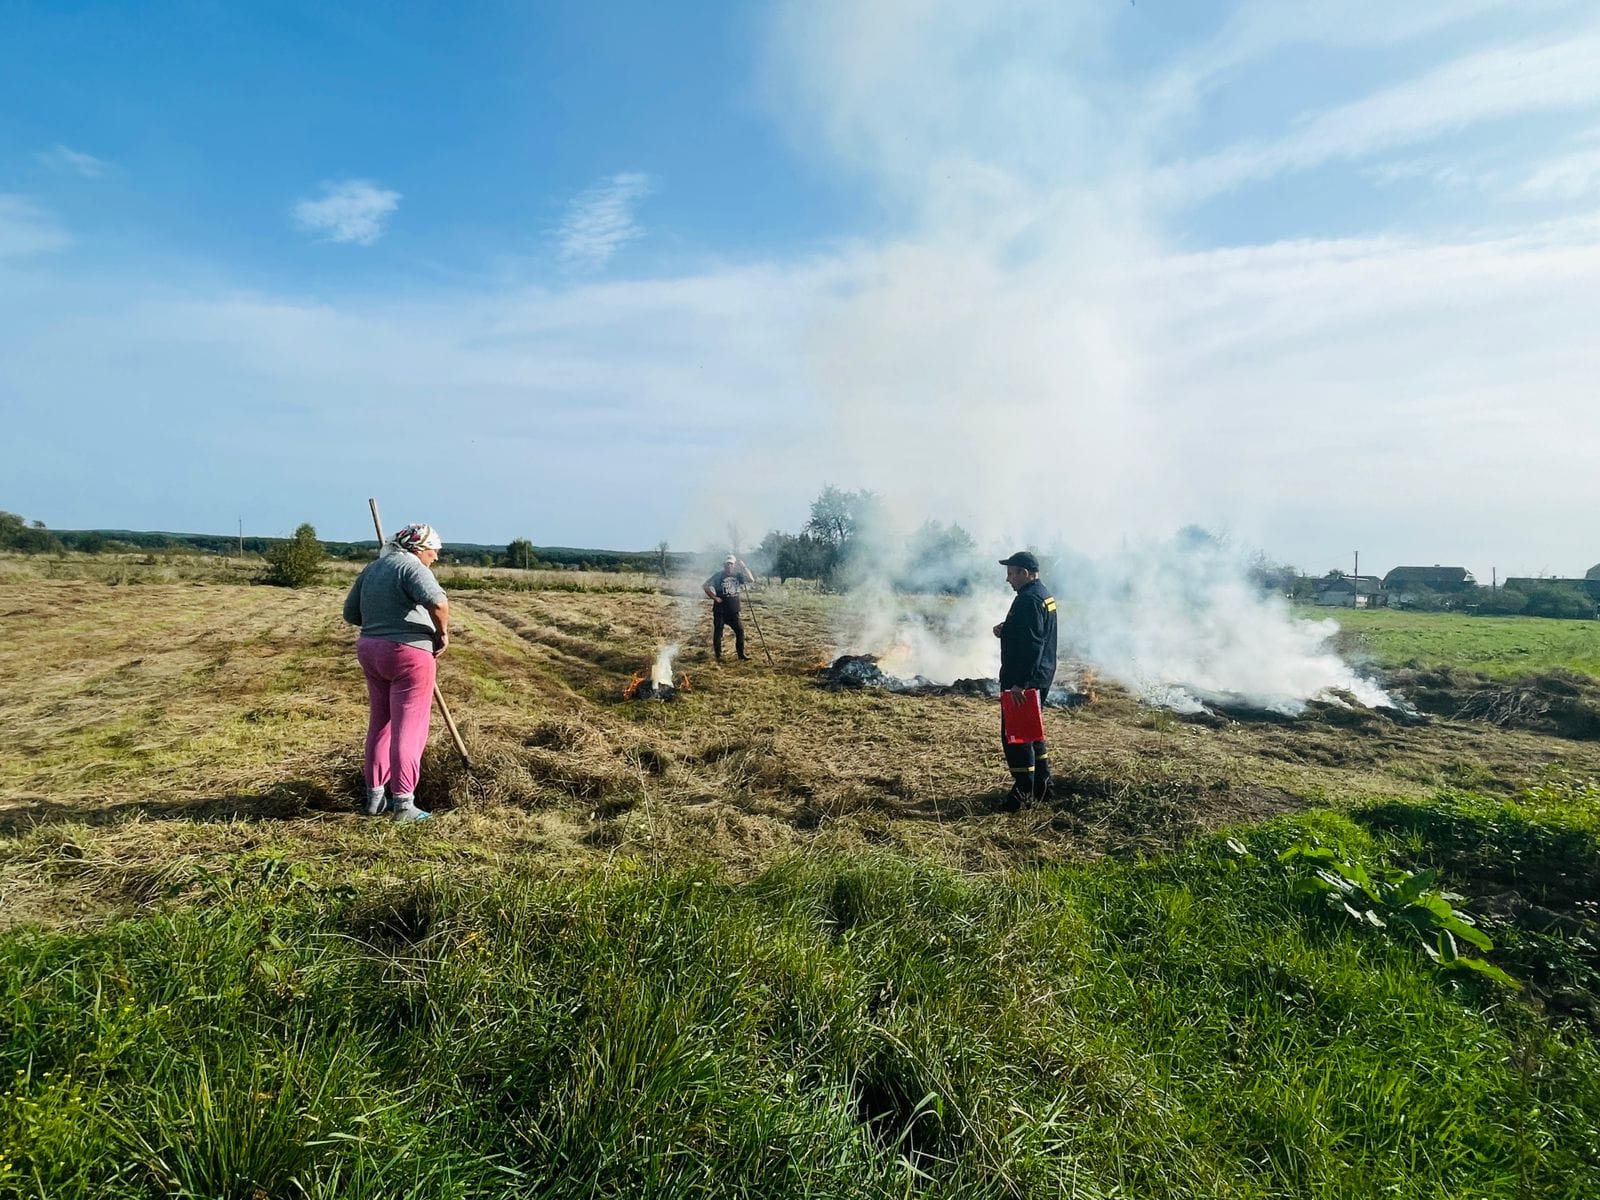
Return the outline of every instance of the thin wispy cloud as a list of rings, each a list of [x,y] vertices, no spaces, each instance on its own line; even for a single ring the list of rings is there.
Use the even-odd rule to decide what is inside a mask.
[[[20,195],[0,193],[0,260],[50,252],[64,248],[72,242],[70,236],[53,218],[28,198]]]
[[[1522,184],[1519,193],[1528,198],[1576,201],[1600,192],[1600,146],[1551,159],[1539,165]]]
[[[1579,111],[1600,106],[1600,29],[1590,28],[1576,35],[1542,42],[1500,47],[1469,54],[1402,83],[1354,101],[1310,114],[1279,139],[1241,143],[1184,163],[1164,173],[1179,195],[1196,199],[1230,190],[1240,184],[1335,161],[1356,160],[1403,146],[1414,145],[1491,120],[1549,111]]]
[[[92,179],[104,176],[110,168],[110,164],[106,161],[88,153],[76,150],[61,144],[57,144],[48,150],[39,152],[35,155],[36,161],[53,170],[73,174]]]
[[[556,234],[559,257],[565,265],[582,271],[602,268],[625,244],[642,236],[645,230],[635,220],[635,209],[654,189],[652,178],[641,172],[623,172],[612,176],[587,189],[570,202],[567,213]]]
[[[402,194],[363,180],[353,179],[335,183],[325,183],[320,197],[300,201],[294,207],[292,215],[298,228],[323,240],[343,244],[372,245],[386,232],[389,219],[398,206]]]

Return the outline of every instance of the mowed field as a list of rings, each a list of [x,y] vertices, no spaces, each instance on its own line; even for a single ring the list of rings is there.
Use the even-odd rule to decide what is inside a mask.
[[[474,757],[464,768],[436,720],[420,798],[437,819],[413,828],[355,815],[366,701],[337,582],[293,592],[251,585],[210,563],[3,562],[6,684],[0,706],[0,1197],[1047,1196],[1115,1197],[1592,1196],[1600,1193],[1600,743],[1440,716],[1415,724],[1357,712],[1301,720],[1182,720],[1102,684],[1096,703],[1045,716],[1062,793],[1054,807],[1009,816],[991,701],[822,689],[840,598],[774,587],[758,595],[751,662],[711,663],[705,603],[635,577],[479,573],[452,595],[455,636],[440,679]],[[1495,622],[1494,655],[1467,618],[1338,613],[1376,660],[1492,673],[1522,645],[1536,668],[1583,669],[1600,623]],[[688,687],[673,703],[621,699],[662,643],[681,640]],[[1385,897],[1344,909],[1291,854],[1298,846]],[[1465,912],[1494,946],[1444,940],[1439,913]],[[1509,984],[1451,962],[1458,949],[1508,973]]]
[[[45,825],[71,825],[76,857],[38,889],[20,884],[35,864],[12,862],[3,922],[70,916],[143,900],[173,869],[268,845],[380,870],[394,852],[406,861],[534,856],[557,867],[615,854],[715,858],[745,870],[787,851],[893,845],[967,868],[1001,867],[1171,846],[1196,831],[1321,804],[1347,808],[1377,797],[1420,796],[1447,784],[1513,789],[1557,762],[1581,773],[1600,773],[1600,744],[1562,741],[1464,721],[1197,725],[1139,705],[1109,684],[1094,705],[1046,715],[1064,804],[1012,817],[991,811],[1009,781],[998,753],[994,705],[981,699],[824,691],[816,669],[833,653],[830,615],[839,598],[774,588],[755,601],[771,664],[752,630],[750,662],[713,662],[705,603],[669,592],[463,591],[454,597],[456,639],[441,663],[441,685],[475,760],[465,771],[436,717],[420,797],[441,818],[426,830],[398,831],[355,816],[366,697],[335,585],[299,590],[162,581],[129,586],[43,579],[12,582],[4,605],[10,685],[0,697],[0,828],[15,836]],[[674,703],[621,701],[623,690],[663,643],[681,640],[689,687]],[[1413,616],[1383,632],[1391,646],[1423,625]]]

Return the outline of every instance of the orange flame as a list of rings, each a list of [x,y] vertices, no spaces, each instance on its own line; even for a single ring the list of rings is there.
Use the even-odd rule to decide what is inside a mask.
[[[636,697],[642,685],[650,679],[650,672],[646,671],[636,672],[623,692],[622,699],[630,700]]]
[[[677,684],[677,690],[682,691],[691,691],[689,678],[687,674],[681,674]]]

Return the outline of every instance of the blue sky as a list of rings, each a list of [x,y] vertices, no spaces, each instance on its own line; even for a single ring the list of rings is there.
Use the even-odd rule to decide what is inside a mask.
[[[0,506],[54,525],[282,533],[309,519],[328,537],[362,537],[366,495],[379,494],[390,520],[426,519],[461,540],[688,547],[802,522],[806,501],[826,482],[881,491],[906,520],[959,519],[989,538],[1103,546],[1204,522],[1307,568],[1451,561],[1487,573],[1579,572],[1600,559],[1593,452],[1600,430],[1600,12],[1578,0],[1298,3],[830,1],[760,4],[12,4],[0,8],[0,406],[11,441]]]

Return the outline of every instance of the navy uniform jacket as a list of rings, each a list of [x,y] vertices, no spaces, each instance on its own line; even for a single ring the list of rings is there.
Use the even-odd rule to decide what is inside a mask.
[[[1054,679],[1057,655],[1057,604],[1042,583],[1035,580],[1017,592],[1005,620],[1001,635],[1001,661],[999,683],[1002,688],[1021,687],[1047,691]]]

